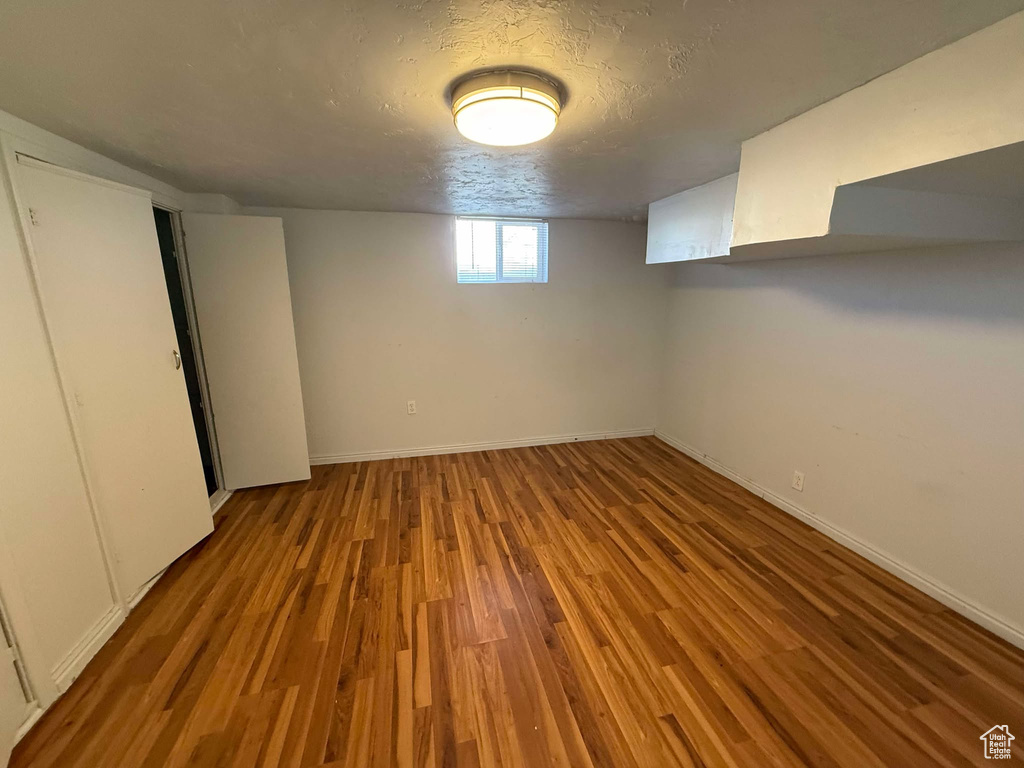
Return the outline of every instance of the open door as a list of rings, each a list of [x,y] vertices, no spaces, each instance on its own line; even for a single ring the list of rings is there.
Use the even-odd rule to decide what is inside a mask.
[[[203,351],[225,488],[231,489],[310,479],[309,461],[282,222],[280,218],[210,214],[185,213],[181,216],[185,234],[186,256]]]
[[[156,574],[213,530],[212,518],[178,353],[149,193],[18,156],[19,189],[27,216],[37,283],[62,382],[96,508],[113,555],[115,574],[123,597],[131,596]]]

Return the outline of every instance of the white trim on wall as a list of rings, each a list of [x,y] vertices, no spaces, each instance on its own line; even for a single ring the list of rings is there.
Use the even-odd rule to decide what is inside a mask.
[[[936,600],[1019,648],[1024,649],[1024,628],[1018,627],[1000,617],[995,615],[951,589],[854,535],[819,518],[812,513],[778,496],[768,489],[749,479],[744,477],[700,451],[659,430],[655,430],[654,435],[660,440],[673,447],[719,474],[729,479],[783,511],[801,520],[830,538],[867,559],[907,583],[915,587]]]
[[[533,446],[558,444],[572,442],[646,436],[654,435],[655,431],[652,427],[639,429],[528,438],[512,440],[425,447],[421,448],[385,450],[351,454],[338,454],[310,456],[310,465],[322,465],[410,457],[438,455]]]
[[[9,629],[12,633],[34,700],[46,706],[57,697],[58,692],[48,672],[35,627],[32,621],[27,601],[21,589],[20,580],[11,555],[11,550],[2,528],[0,528],[0,600],[3,604]]]
[[[85,181],[139,196],[152,200],[153,193],[149,190],[120,183],[98,176],[88,174],[47,161],[19,151],[15,151],[15,159],[17,164],[27,167],[39,169],[71,178]]]
[[[41,718],[46,710],[37,704],[32,704],[24,722],[15,733],[14,742],[16,745],[22,739]]]
[[[140,587],[136,592],[127,599],[126,603],[129,612],[133,610],[164,575],[168,569],[166,567]]]
[[[115,604],[93,627],[52,671],[52,677],[60,693],[66,692],[88,663],[125,620],[126,614],[120,604]]]
[[[218,489],[210,498],[211,510],[211,514],[217,515],[216,514],[230,498],[234,492],[230,490]]]

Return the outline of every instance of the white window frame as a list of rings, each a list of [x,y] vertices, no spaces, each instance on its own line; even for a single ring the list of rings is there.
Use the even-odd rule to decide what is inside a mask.
[[[547,219],[487,216],[456,216],[453,228],[454,254],[456,281],[458,285],[473,285],[518,284],[531,285],[548,284],[548,274],[549,238],[546,229],[549,223]],[[495,225],[495,280],[459,280],[457,227],[460,220],[475,221],[493,221]],[[518,225],[543,225],[545,229],[543,238],[538,234],[538,280],[504,280],[503,267],[503,228],[505,224]],[[540,253],[541,243],[543,243],[543,259]]]

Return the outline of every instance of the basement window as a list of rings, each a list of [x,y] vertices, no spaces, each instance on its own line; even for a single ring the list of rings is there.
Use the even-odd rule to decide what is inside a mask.
[[[483,217],[458,217],[456,221],[457,283],[547,283],[548,225],[544,220]]]

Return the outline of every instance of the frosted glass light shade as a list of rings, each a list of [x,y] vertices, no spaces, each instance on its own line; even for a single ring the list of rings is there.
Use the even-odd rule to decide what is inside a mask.
[[[480,75],[462,82],[454,89],[452,110],[456,127],[463,136],[475,142],[497,146],[516,146],[536,142],[550,135],[557,125],[561,106],[558,89],[546,80],[526,73],[504,72]]]

